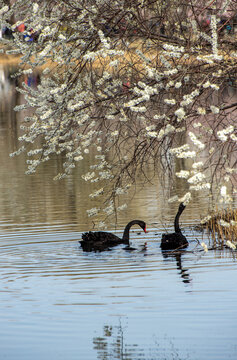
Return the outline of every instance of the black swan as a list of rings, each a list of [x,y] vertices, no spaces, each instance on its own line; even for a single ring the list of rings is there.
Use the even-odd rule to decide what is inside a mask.
[[[170,250],[179,248],[180,249],[186,248],[189,244],[185,236],[183,235],[179,226],[179,218],[186,206],[182,203],[180,203],[177,214],[176,215],[174,223],[175,233],[165,234],[162,235],[161,244],[160,246],[162,250]]]
[[[127,244],[129,250],[129,231],[131,227],[132,226],[136,224],[140,226],[144,231],[146,234],[146,224],[144,221],[138,220],[132,220],[125,227],[122,239],[115,235],[111,233],[101,231],[97,232],[87,232],[82,234],[82,239],[83,240],[79,241],[83,250],[84,251],[88,252],[95,251],[103,251],[110,248],[120,244]]]

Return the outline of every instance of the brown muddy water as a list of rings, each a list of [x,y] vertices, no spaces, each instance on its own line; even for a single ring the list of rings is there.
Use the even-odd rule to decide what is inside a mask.
[[[158,181],[140,188],[130,202],[127,210],[120,215],[117,224],[110,222],[107,228],[120,234],[127,221],[134,218],[141,218],[147,222],[149,231],[146,235],[133,228],[132,243],[139,250],[131,252],[123,251],[123,245],[101,253],[83,253],[78,243],[81,238],[81,232],[92,228],[92,222],[84,213],[88,205],[87,195],[92,191],[86,188],[81,176],[88,163],[86,159],[82,170],[78,169],[66,180],[59,182],[52,181],[60,165],[56,160],[42,166],[36,175],[25,176],[25,155],[11,159],[8,154],[17,148],[19,133],[19,114],[15,114],[11,108],[23,101],[16,92],[14,83],[9,79],[10,68],[0,68],[0,272],[1,285],[0,292],[0,359],[13,360],[96,359],[143,360],[160,359],[222,360],[226,359],[233,360],[237,359],[237,289],[237,262],[232,252],[227,250],[204,253],[197,244],[197,240],[208,242],[207,234],[195,231],[193,227],[207,211],[208,205],[205,195],[198,197],[188,207],[182,215],[182,228],[190,243],[189,249],[181,255],[163,255],[160,249],[161,234],[167,229],[171,229],[176,210],[177,204],[167,204],[165,200],[168,190],[162,188]],[[145,252],[139,251],[145,240],[148,244]],[[35,79],[27,79],[35,87]],[[178,190],[182,183],[177,182],[176,186]]]

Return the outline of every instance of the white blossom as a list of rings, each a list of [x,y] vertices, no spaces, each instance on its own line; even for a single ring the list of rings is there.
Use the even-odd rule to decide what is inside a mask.
[[[207,88],[211,86],[211,84],[209,80],[207,81],[202,85],[204,87],[202,88]]]
[[[214,83],[210,83],[209,86],[211,88],[215,90],[219,90],[220,89],[219,85],[218,85]]]
[[[30,68],[28,69],[26,69],[21,72],[26,75],[34,73],[32,72],[34,71]]]
[[[118,212],[119,211],[122,211],[126,209],[127,208],[127,204],[125,203],[117,207]]]
[[[77,155],[79,156],[75,156],[74,159],[75,161],[79,161],[83,160],[83,156],[81,155]]]
[[[190,185],[189,189],[194,191],[209,190],[211,188],[211,184],[208,182],[202,182],[204,183],[199,183],[195,185]]]
[[[58,39],[63,40],[61,41],[65,41],[66,40],[66,36],[62,34],[59,34]]]
[[[203,162],[201,161],[195,163],[193,163],[192,166],[193,169],[198,169],[203,167]]]
[[[182,120],[185,116],[185,112],[183,108],[182,107],[180,108],[179,109],[175,111],[175,115],[177,116],[179,120]]]
[[[230,126],[224,129],[217,132],[217,135],[220,140],[224,142],[227,141],[228,137],[226,136],[230,134],[234,131],[234,128],[231,124]]]
[[[53,113],[52,109],[49,109],[49,110],[45,112],[45,113],[41,115],[41,120],[45,120],[49,118],[52,114]]]
[[[179,147],[170,149],[169,152],[172,154],[178,154],[184,151],[188,151],[189,149],[189,145],[187,144],[185,144]]]
[[[227,190],[226,186],[222,186],[220,190],[220,195],[224,197],[227,195]]]
[[[201,242],[201,246],[202,246],[204,251],[207,252],[208,252],[208,248],[206,244],[203,242]]]
[[[197,111],[199,115],[205,115],[206,113],[206,109],[201,107],[198,107]]]
[[[196,152],[194,151],[185,151],[187,152],[182,152],[177,154],[176,157],[179,158],[185,158],[183,159],[187,158],[185,159],[189,158],[193,158],[196,157]]]
[[[115,195],[121,195],[126,194],[128,190],[131,185],[132,184],[127,184],[126,186],[122,188],[123,187],[119,187],[115,189]]]
[[[195,97],[199,95],[199,93],[200,93],[198,89],[195,90],[189,94],[184,95],[183,98],[183,102],[182,100],[180,104],[183,108],[183,106],[187,106],[193,102]]]
[[[87,210],[88,217],[96,216],[100,210],[100,209],[95,207]]]
[[[228,227],[229,228],[230,227],[230,223],[225,221],[226,220],[220,219],[219,224],[220,222],[220,225],[224,227]]]
[[[203,182],[206,178],[205,174],[204,174],[200,172],[198,172],[188,179],[188,183],[193,184],[198,184]]]
[[[95,172],[89,172],[87,173],[83,175],[82,174],[82,178],[86,181],[88,181],[95,177]]]
[[[103,187],[99,189],[90,194],[89,197],[92,198],[98,197],[99,195],[103,194],[104,188]]]
[[[202,218],[200,222],[201,224],[205,224],[210,220],[212,219],[212,216],[210,215],[205,216],[207,217]]]
[[[146,126],[146,130],[149,131],[154,130],[155,129],[155,125],[153,123],[152,125]]]
[[[175,88],[177,88],[177,89],[181,87],[182,85],[182,83],[181,82],[177,82],[176,84],[175,82]]]
[[[49,53],[52,49],[52,44],[50,43],[47,45],[46,45],[44,49],[39,53],[39,57],[42,58],[49,54]]]
[[[37,3],[33,3],[33,13],[37,13],[39,8],[39,5]]]
[[[186,128],[184,127],[179,127],[175,129],[176,133],[180,133],[186,131]]]
[[[191,132],[189,132],[189,136],[191,140],[194,144],[195,145],[201,150],[203,150],[205,148],[205,144],[204,144],[199,140],[197,138],[195,134]]]
[[[158,134],[157,138],[160,139],[165,135],[165,130],[163,129],[161,129]]]
[[[166,43],[164,45],[163,43],[163,48],[168,51],[175,52],[179,52],[183,53],[184,51],[184,47],[182,46],[176,46],[172,44]]]
[[[173,69],[167,70],[164,71],[164,75],[169,76],[174,75],[178,73],[178,69],[174,68]]]
[[[171,80],[166,84],[166,89],[168,89],[174,86],[174,82],[175,81]]]
[[[235,250],[236,249],[236,245],[232,243],[232,242],[228,240],[227,242],[226,240],[226,244],[230,249]]]
[[[106,49],[110,49],[110,45],[108,41],[109,40],[105,38],[103,31],[99,30],[98,33],[99,36],[104,48]]]
[[[211,84],[211,86],[210,87],[215,90],[219,90],[220,87],[216,84]]]
[[[184,82],[187,83],[189,82],[190,78],[189,74],[188,76],[187,74],[184,78]]]
[[[169,105],[175,105],[176,104],[176,100],[174,99],[164,99],[164,102]]]
[[[189,177],[190,172],[189,171],[181,170],[180,172],[176,172],[176,176],[180,178],[185,178],[185,179]]]
[[[202,127],[202,124],[199,122],[195,123],[194,122],[193,127],[196,128]]]
[[[130,106],[130,110],[134,112],[140,112],[145,113],[147,110],[145,106],[139,106],[141,107],[137,106]]]
[[[220,110],[218,107],[211,105],[210,108],[213,114],[218,114]]]
[[[185,206],[191,201],[192,197],[190,192],[187,192],[184,196],[179,199],[179,201],[184,203]]]
[[[211,15],[211,22],[210,24],[212,36],[211,39],[212,50],[214,55],[218,56],[217,43],[218,45],[217,30],[217,22],[216,15],[212,14],[214,15]]]
[[[6,5],[0,9],[0,16],[7,12],[9,9],[10,8]]]
[[[176,128],[175,130],[175,127],[170,124],[167,124],[165,128],[164,133],[166,135],[172,132],[175,132]]]
[[[154,138],[158,136],[156,135],[158,135],[156,131],[148,131],[147,134],[148,136]]]
[[[112,171],[106,170],[99,172],[99,174],[101,179],[105,179],[108,180],[113,178],[113,176],[111,172]]]
[[[236,135],[232,133],[231,135],[230,133],[230,139],[236,142],[237,142],[237,136]]]

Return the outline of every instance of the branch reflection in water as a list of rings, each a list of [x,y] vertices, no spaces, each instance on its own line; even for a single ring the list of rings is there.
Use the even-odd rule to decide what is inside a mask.
[[[126,327],[121,324],[121,318],[119,325],[115,326],[108,325],[104,325],[103,329],[103,333],[101,336],[97,336],[93,338],[93,347],[97,352],[97,359],[104,360],[137,360],[138,358],[141,360],[166,359],[175,360],[180,359],[178,352],[173,343],[172,340],[164,336],[164,339],[157,340],[155,335],[154,338],[154,345],[150,348],[146,349],[135,343],[131,344],[127,343],[126,338]],[[189,360],[189,356],[187,355],[181,359]]]

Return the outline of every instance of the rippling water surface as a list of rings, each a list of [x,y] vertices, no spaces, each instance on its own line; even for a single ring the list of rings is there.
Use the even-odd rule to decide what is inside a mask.
[[[190,243],[189,249],[182,254],[165,255],[159,250],[161,235],[166,229],[171,230],[177,204],[165,204],[162,196],[163,190],[158,182],[142,188],[132,200],[127,211],[120,216],[117,224],[108,223],[109,229],[121,235],[123,227],[129,219],[142,218],[148,223],[149,232],[145,234],[134,227],[131,234],[132,244],[137,250],[130,252],[123,249],[123,245],[101,253],[83,253],[78,242],[83,231],[92,228],[92,223],[85,215],[88,191],[81,179],[80,170],[76,170],[70,179],[56,183],[52,179],[59,165],[57,161],[44,165],[36,176],[24,176],[24,157],[9,159],[8,154],[16,148],[19,133],[16,116],[10,109],[21,101],[8,78],[8,70],[2,68],[0,123],[0,277],[1,281],[0,296],[0,341],[1,359],[13,360],[72,359],[129,359],[136,360],[165,359],[220,360],[237,358],[237,306],[237,268],[235,256],[230,250],[202,253],[198,241],[208,241],[206,234],[195,231],[193,226],[208,209],[205,197],[199,198],[185,210],[182,216],[182,228]],[[147,251],[142,251],[143,243],[147,241]]]

